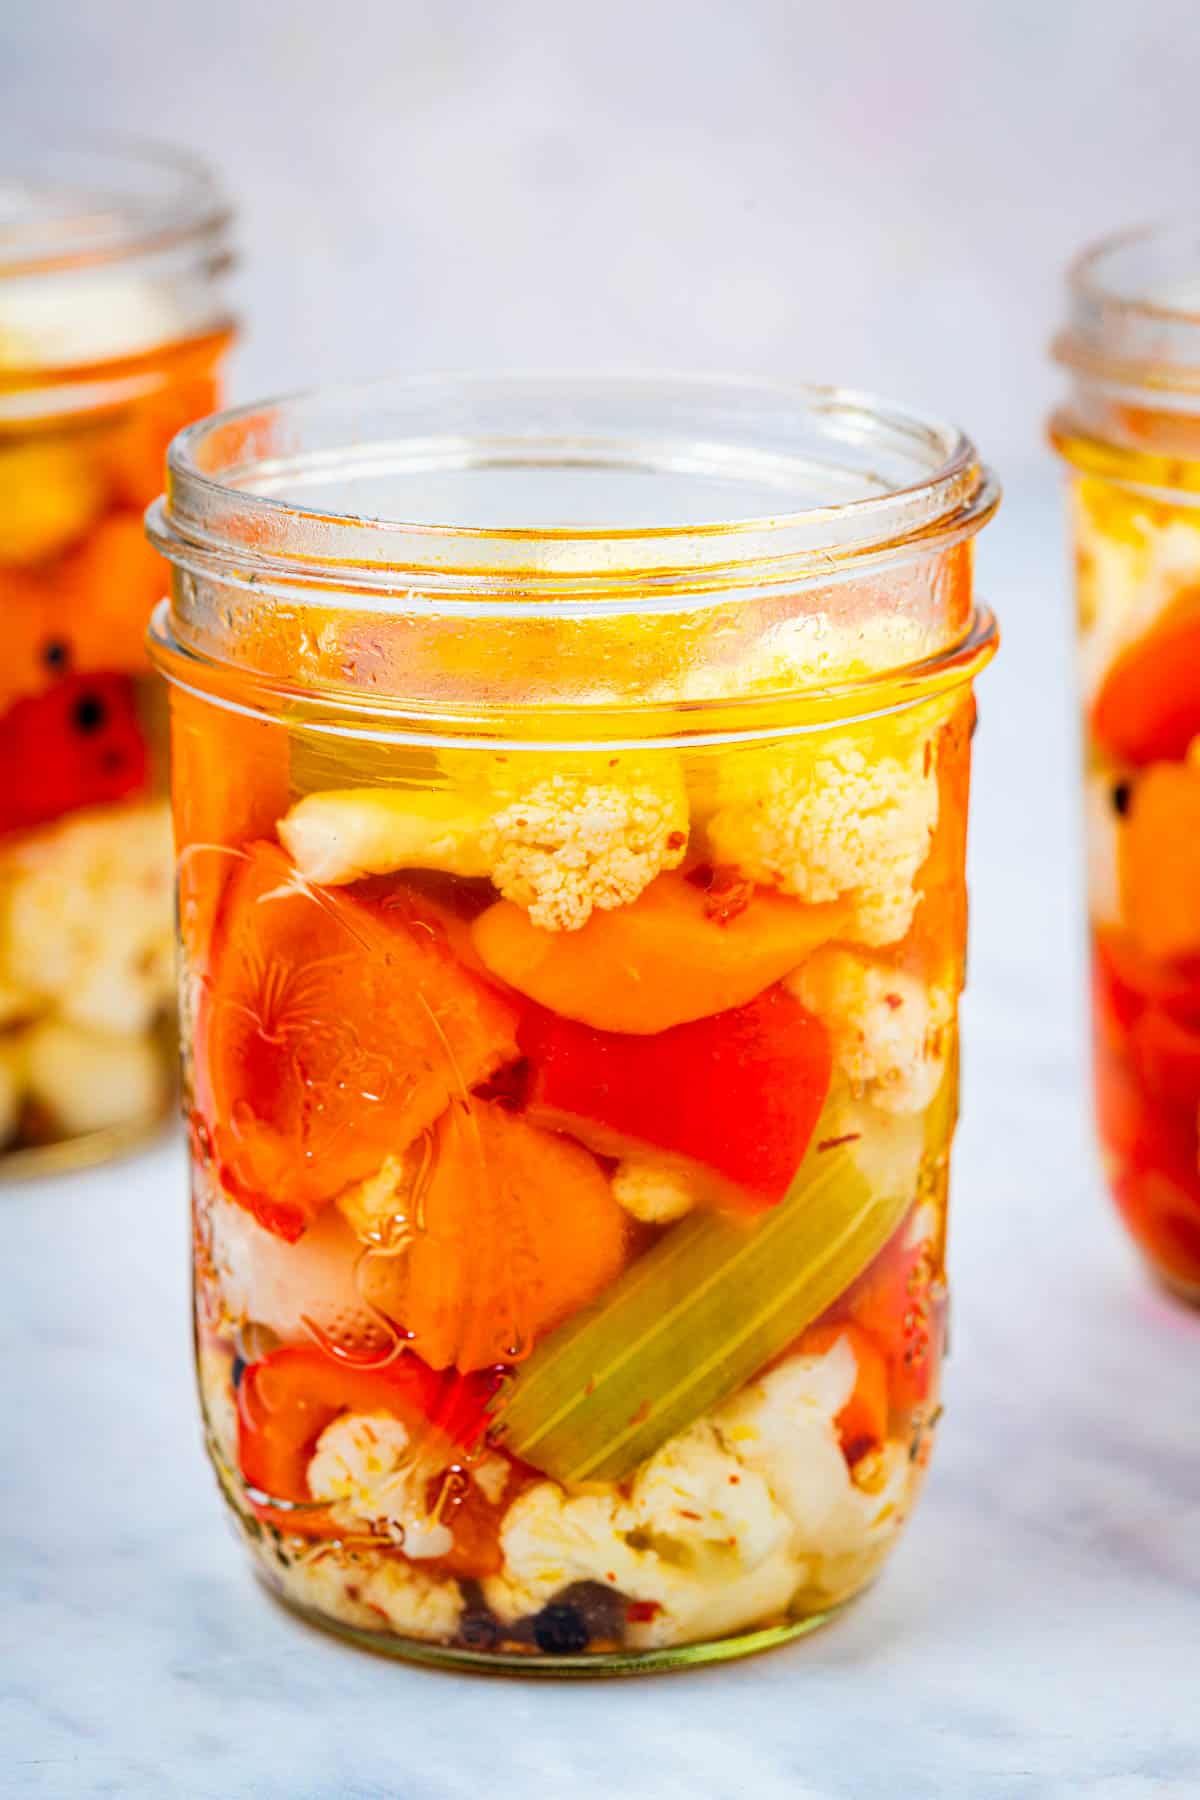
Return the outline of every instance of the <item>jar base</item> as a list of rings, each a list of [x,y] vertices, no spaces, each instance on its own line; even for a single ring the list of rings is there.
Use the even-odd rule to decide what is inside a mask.
[[[255,1577],[275,1603],[314,1627],[369,1652],[398,1661],[480,1675],[580,1680],[660,1674],[751,1657],[807,1636],[830,1623],[857,1600],[865,1588],[801,1619],[716,1640],[647,1651],[618,1651],[556,1656],[542,1652],[475,1651],[391,1634],[378,1633],[340,1621],[281,1592],[264,1569],[255,1566]]]
[[[75,1171],[126,1157],[164,1133],[176,1110],[173,1103],[154,1114],[80,1135],[0,1152],[0,1183],[16,1183]]]

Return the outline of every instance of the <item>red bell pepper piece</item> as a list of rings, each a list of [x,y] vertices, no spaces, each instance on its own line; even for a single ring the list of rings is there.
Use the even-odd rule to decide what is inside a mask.
[[[530,1114],[543,1123],[569,1131],[602,1153],[619,1155],[640,1149],[685,1159],[718,1177],[722,1193],[752,1212],[782,1201],[802,1162],[829,1088],[832,1052],[824,1026],[779,985],[742,1007],[645,1036],[602,1032],[530,1004],[522,1011],[517,1040],[532,1069],[528,1098]]]
[[[944,1342],[947,1297],[937,1243],[928,1238],[911,1239],[914,1215],[910,1213],[887,1245],[832,1310],[832,1320],[850,1319],[873,1338],[886,1355],[891,1413],[905,1419],[916,1406],[924,1406],[935,1392]]]
[[[137,712],[133,680],[124,674],[67,675],[45,691],[16,701],[0,718],[0,834],[31,829],[81,807],[115,802],[145,789],[148,773],[147,749]]]
[[[1092,709],[1091,728],[1096,740],[1116,759],[1136,765],[1182,760],[1192,739],[1200,734],[1200,590],[1191,589],[1177,597],[1154,626],[1117,657],[1104,679]]]
[[[238,1459],[255,1515],[285,1530],[302,1535],[325,1536],[337,1531],[327,1508],[313,1505],[306,1474],[320,1436],[342,1413],[387,1414],[402,1422],[415,1446],[442,1453],[445,1468],[469,1468],[468,1454],[480,1444],[488,1423],[487,1408],[495,1393],[496,1379],[489,1374],[436,1373],[406,1351],[384,1366],[371,1368],[337,1360],[319,1347],[293,1346],[280,1349],[245,1369],[238,1390]],[[488,1505],[475,1487],[456,1480],[444,1516],[455,1537],[454,1549],[438,1562],[455,1573],[473,1575],[494,1572],[498,1565],[498,1509]],[[438,1455],[429,1455],[433,1481],[437,1480]]]

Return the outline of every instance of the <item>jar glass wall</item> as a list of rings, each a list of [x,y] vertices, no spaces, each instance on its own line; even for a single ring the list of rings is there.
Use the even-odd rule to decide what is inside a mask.
[[[180,427],[216,406],[218,366],[231,336],[225,310],[227,213],[208,175],[182,157],[96,140],[63,147],[6,147],[0,153],[0,673],[0,1172],[14,1173],[107,1155],[165,1116],[175,1081],[172,862],[166,783],[166,702],[143,649],[147,619],[167,584],[164,565],[145,540],[141,515],[162,486],[166,446]]]
[[[1069,322],[1056,347],[1073,384],[1052,425],[1054,441],[1069,465],[1082,685],[1096,1117],[1105,1168],[1117,1205],[1141,1251],[1162,1280],[1193,1300],[1200,1299],[1200,382],[1200,228],[1183,226],[1131,232],[1084,254],[1071,271]]]
[[[952,433],[836,392],[678,381],[509,380],[382,384],[239,412],[184,433],[150,531],[175,566],[172,601],[155,616],[154,656],[171,681],[200,1383],[211,1459],[261,1575],[308,1618],[401,1654],[553,1672],[629,1670],[741,1653],[812,1628],[871,1580],[911,1510],[939,1412],[947,1163],[956,1109],[956,1020],[965,935],[964,851],[974,676],[993,651],[994,627],[971,599],[971,540],[996,498],[969,445]]]

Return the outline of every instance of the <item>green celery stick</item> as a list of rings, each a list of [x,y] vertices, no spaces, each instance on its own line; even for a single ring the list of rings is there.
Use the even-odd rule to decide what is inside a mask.
[[[494,1437],[505,1449],[563,1482],[621,1479],[669,1438],[727,1396],[784,1349],[848,1287],[887,1242],[913,1200],[920,1154],[920,1123],[916,1123],[916,1154],[882,1155],[868,1142],[811,1149],[784,1201],[752,1222],[701,1210],[674,1227],[589,1309],[569,1321],[537,1348],[494,1404]],[[819,1127],[815,1143],[829,1141]]]

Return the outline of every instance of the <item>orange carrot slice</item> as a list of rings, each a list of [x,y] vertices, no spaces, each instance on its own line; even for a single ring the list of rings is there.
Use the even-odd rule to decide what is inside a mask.
[[[399,1198],[387,1246],[365,1260],[361,1279],[364,1295],[403,1331],[412,1349],[433,1368],[457,1367],[463,1373],[522,1358],[545,1333],[590,1302],[621,1272],[628,1255],[632,1228],[595,1159],[572,1139],[536,1128],[497,1104],[474,1100],[450,1107],[435,1129],[424,1176],[413,1193]]]
[[[1166,763],[1152,766],[1137,782],[1121,836],[1120,867],[1122,895],[1126,922],[1140,948],[1154,958],[1169,959],[1200,955],[1200,768]]]
[[[646,1035],[743,1006],[796,967],[818,946],[836,937],[847,919],[841,904],[810,905],[744,884],[726,885],[720,871],[661,874],[635,903],[609,911],[596,911],[580,931],[549,932],[532,925],[524,909],[507,901],[498,902],[475,921],[472,935],[481,959],[494,975],[555,1013],[599,1030]]]

